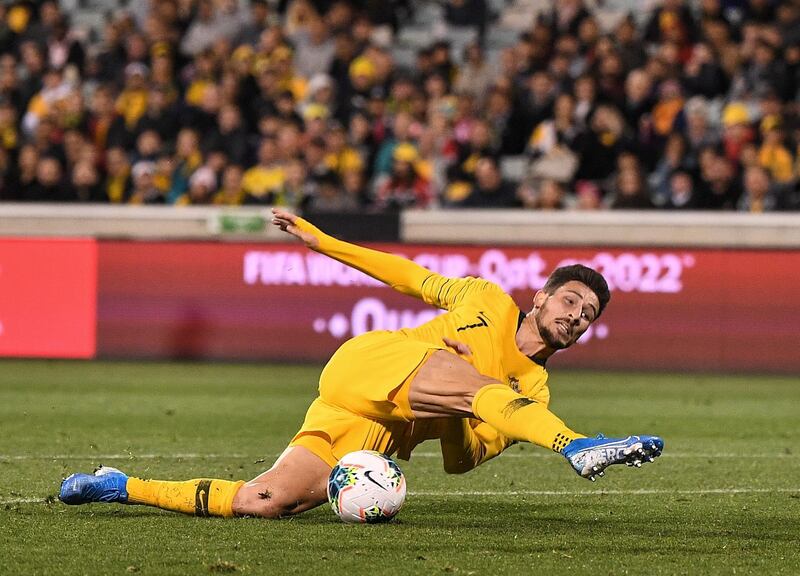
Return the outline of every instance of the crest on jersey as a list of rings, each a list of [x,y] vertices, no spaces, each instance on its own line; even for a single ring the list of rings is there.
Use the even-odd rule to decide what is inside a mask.
[[[508,379],[508,384],[511,389],[518,393],[520,393],[520,389],[519,380],[514,376],[509,374]]]

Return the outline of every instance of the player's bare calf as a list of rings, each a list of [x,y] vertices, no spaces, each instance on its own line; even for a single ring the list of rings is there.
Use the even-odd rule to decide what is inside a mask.
[[[287,448],[271,468],[254,479],[244,484],[237,493],[233,502],[233,513],[238,516],[256,516],[266,518],[279,518],[291,516],[313,508],[327,501],[326,488],[331,467],[307,449],[299,446]]]

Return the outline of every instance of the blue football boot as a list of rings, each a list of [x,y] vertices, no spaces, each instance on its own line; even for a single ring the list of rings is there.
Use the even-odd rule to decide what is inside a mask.
[[[605,438],[602,434],[594,438],[581,438],[573,440],[562,451],[574,470],[582,477],[595,481],[597,477],[604,475],[604,469],[611,465],[618,464],[639,467],[646,462],[651,462],[662,453],[664,442],[660,437],[644,435],[640,436],[630,436],[626,438]]]
[[[59,500],[68,505],[76,505],[94,502],[117,503],[127,503],[128,495],[126,488],[128,476],[113,467],[100,466],[93,474],[75,473],[63,480],[59,494]]]

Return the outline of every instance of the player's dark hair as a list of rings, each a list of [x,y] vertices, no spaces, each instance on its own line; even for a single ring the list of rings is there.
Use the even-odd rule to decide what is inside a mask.
[[[598,299],[599,303],[599,308],[597,316],[599,318],[610,299],[610,292],[605,278],[599,273],[593,269],[580,264],[575,264],[557,268],[550,275],[542,290],[548,294],[553,294],[558,288],[571,281],[576,281],[585,285],[594,292]]]

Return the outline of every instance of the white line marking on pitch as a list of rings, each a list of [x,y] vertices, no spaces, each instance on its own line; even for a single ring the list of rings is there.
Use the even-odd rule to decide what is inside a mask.
[[[519,491],[410,491],[409,495],[419,497],[441,496],[445,497],[458,496],[490,497],[517,496],[590,496],[621,495],[660,495],[664,494],[683,495],[708,495],[782,493],[800,493],[800,487],[796,488],[717,488],[684,490],[662,489],[612,490],[587,490],[565,491],[541,490]],[[27,497],[24,498],[0,499],[0,505],[9,505],[35,503],[45,504],[45,497],[33,498]]]
[[[117,460],[158,459],[202,459],[225,458],[247,458],[256,457],[243,454],[208,454],[188,453],[166,454],[140,454],[131,453],[127,454],[97,454],[75,455],[0,455],[0,461],[5,460]]]
[[[92,460],[96,461],[107,460],[184,459],[230,459],[237,458],[270,459],[277,458],[280,454],[252,455],[235,453],[231,454],[211,454],[189,453],[163,454],[146,453],[146,454],[127,453],[123,454],[86,454],[82,455],[68,454],[42,455],[8,455],[0,454],[0,461],[39,460]],[[660,457],[665,458],[707,458],[711,459],[752,458],[796,458],[796,454],[776,453],[684,453],[666,452]],[[502,458],[557,458],[557,454],[541,452],[512,452],[503,454]],[[438,452],[420,452],[412,454],[412,457],[425,458],[437,458],[441,456]]]
[[[603,490],[573,491],[552,491],[546,490],[514,491],[458,491],[454,492],[442,491],[412,491],[408,493],[413,496],[449,496],[453,495],[462,496],[568,496],[607,495],[654,495],[669,494],[692,495],[729,494],[774,493],[800,493],[800,488],[711,488],[707,489],[676,490],[672,489]]]
[[[659,457],[676,458],[741,458],[745,459],[750,458],[796,458],[798,455],[781,453],[774,454],[766,453],[697,453],[665,452]],[[507,452],[502,454],[497,458],[556,458],[561,456],[559,454],[543,452]],[[422,452],[418,453],[412,453],[412,457],[438,457],[441,455],[437,452]]]
[[[38,503],[45,503],[45,497],[41,497],[39,498],[29,498],[7,499],[0,499],[0,505],[13,505],[17,504]]]

